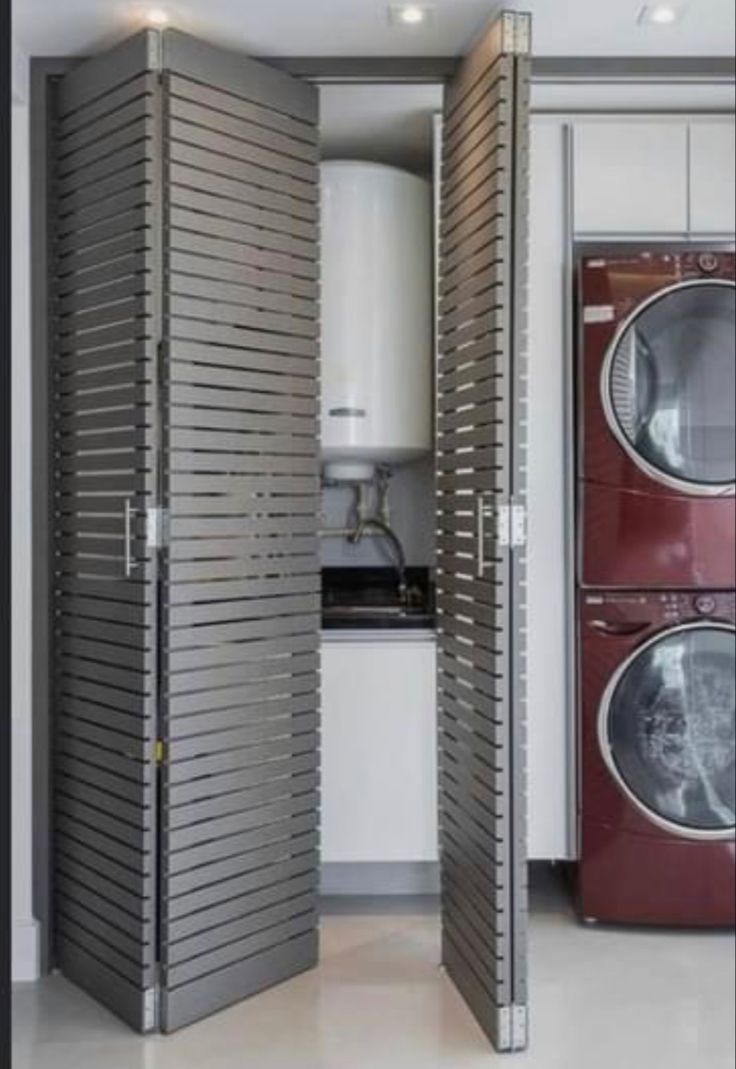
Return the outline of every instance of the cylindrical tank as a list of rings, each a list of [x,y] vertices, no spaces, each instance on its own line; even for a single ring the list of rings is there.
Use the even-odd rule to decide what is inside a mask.
[[[359,481],[370,478],[376,464],[394,465],[409,462],[432,449],[432,378],[433,312],[431,186],[426,180],[392,167],[367,162],[329,161],[321,165],[322,317],[322,452],[326,478]]]

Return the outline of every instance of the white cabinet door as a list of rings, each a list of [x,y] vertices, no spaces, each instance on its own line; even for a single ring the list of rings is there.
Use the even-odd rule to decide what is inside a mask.
[[[566,247],[568,239],[565,126],[553,118],[534,117],[531,130],[530,193],[528,479],[529,536],[528,561],[528,705],[529,859],[567,859],[572,856],[568,784],[571,775],[573,708],[567,689],[568,636],[567,507],[566,392],[568,380],[566,353],[566,309],[568,304]]]
[[[691,230],[695,233],[712,233],[728,235],[736,231],[736,126],[732,119],[693,123],[690,128],[691,148],[690,152]]]
[[[688,227],[688,136],[686,123],[671,121],[611,121],[598,120],[576,122],[574,133],[574,227],[577,234],[684,234]]]
[[[436,654],[433,634],[413,639],[399,632],[382,638],[325,638],[322,649],[322,858],[324,863],[380,863],[437,862],[438,856]]]

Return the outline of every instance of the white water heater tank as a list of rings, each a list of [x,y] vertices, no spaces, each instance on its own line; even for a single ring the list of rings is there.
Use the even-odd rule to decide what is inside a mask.
[[[321,164],[322,319],[322,457],[327,480],[360,481],[370,479],[377,464],[396,465],[417,459],[432,449],[433,284],[431,184],[421,178],[389,166],[366,162],[332,161]]]

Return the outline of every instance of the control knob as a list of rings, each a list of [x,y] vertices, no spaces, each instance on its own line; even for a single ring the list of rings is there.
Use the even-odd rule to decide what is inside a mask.
[[[717,603],[715,597],[703,594],[695,597],[694,602],[694,608],[697,613],[702,616],[709,616],[714,614],[717,607]]]
[[[702,253],[698,258],[698,264],[701,270],[705,273],[711,274],[717,270],[719,264],[718,257],[712,253]]]

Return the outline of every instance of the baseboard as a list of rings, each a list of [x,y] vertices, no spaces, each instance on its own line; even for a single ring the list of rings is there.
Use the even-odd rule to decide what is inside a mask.
[[[323,896],[340,896],[344,895],[369,896],[405,895],[409,896],[438,895],[440,890],[439,864],[430,862],[408,862],[404,863],[325,863],[322,867],[321,892]]]
[[[12,930],[12,983],[25,983],[37,981],[40,977],[40,927],[36,919],[31,921],[14,923]]]

